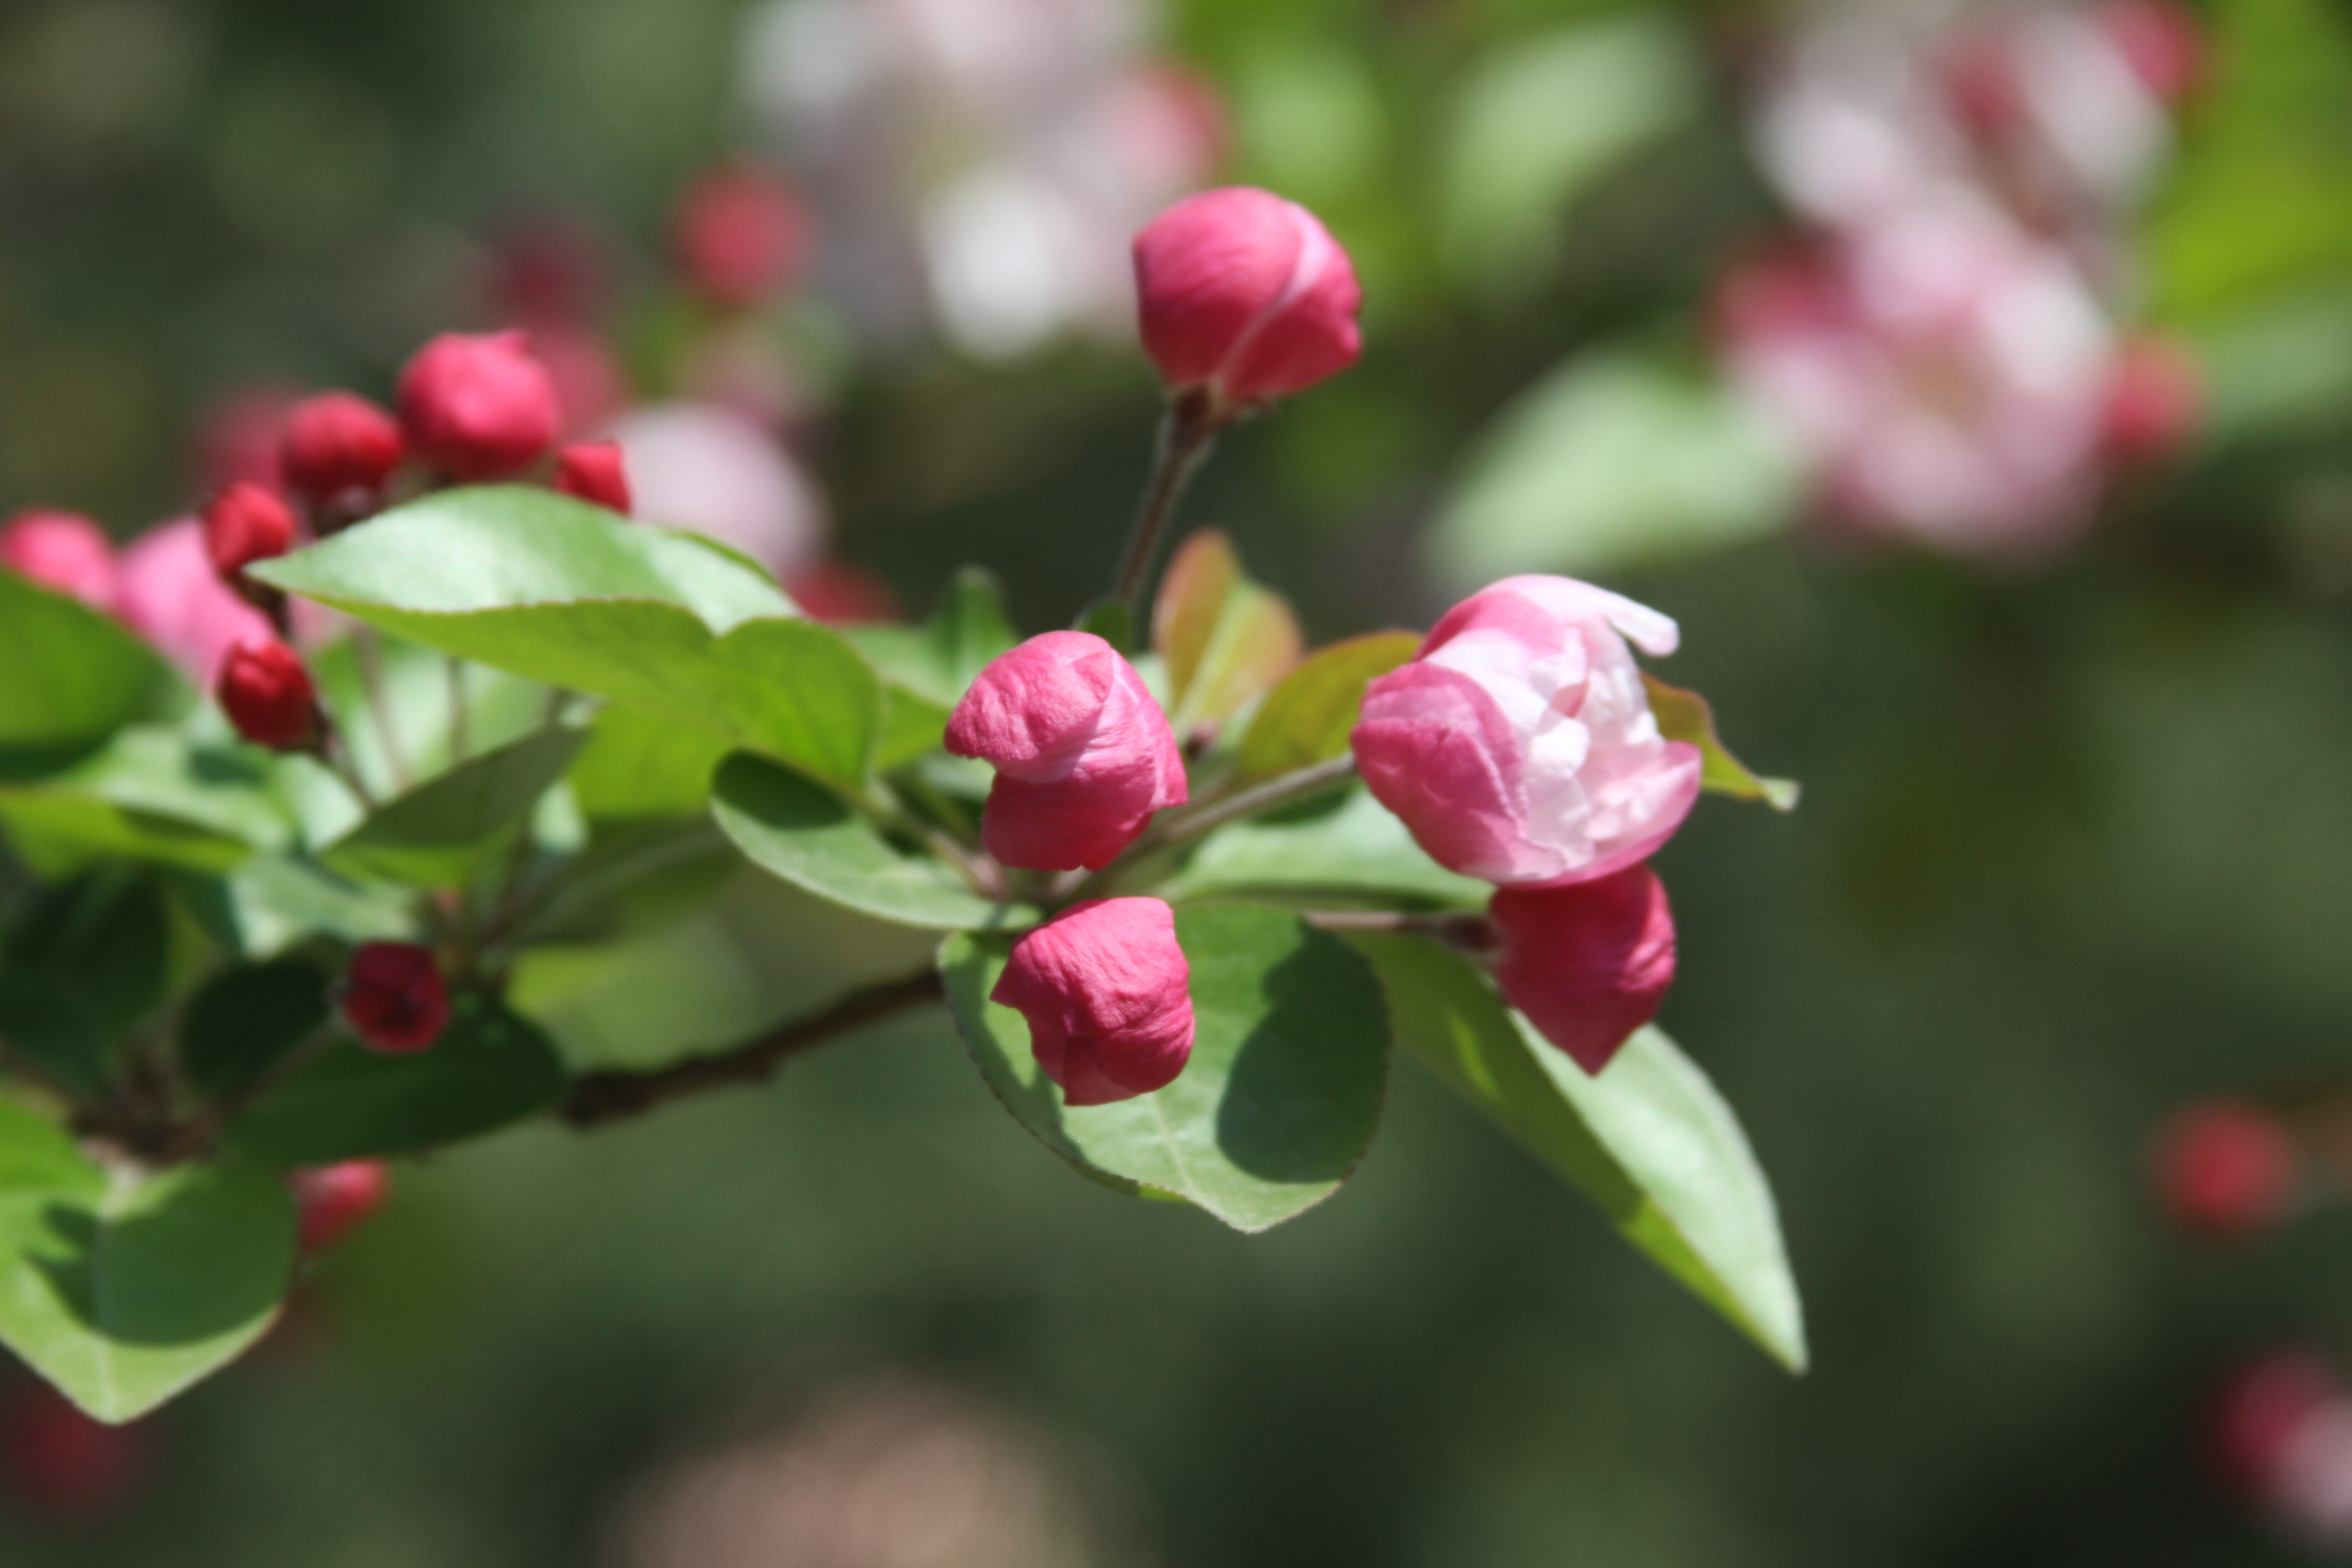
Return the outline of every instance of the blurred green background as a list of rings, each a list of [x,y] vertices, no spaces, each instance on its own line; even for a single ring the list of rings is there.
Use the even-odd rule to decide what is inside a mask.
[[[1682,921],[1683,975],[1662,1019],[1738,1108],[1779,1194],[1816,1362],[1792,1381],[1620,1243],[1578,1197],[1404,1065],[1369,1164],[1324,1209],[1259,1238],[1078,1181],[997,1110],[940,1016],[909,1021],[805,1060],[774,1084],[589,1136],[529,1130],[402,1173],[396,1205],[315,1270],[291,1321],[260,1353],[153,1420],[148,1477],[119,1511],[76,1525],[0,1512],[0,1562],[203,1568],[1259,1565],[2209,1565],[2298,1560],[2201,1474],[2200,1401],[2238,1358],[2282,1340],[2352,1351],[2352,1232],[2330,1211],[2228,1252],[2173,1237],[2145,1194],[2146,1141],[2171,1107],[2207,1092],[2327,1093],[2352,1067],[2352,6],[2336,0],[2221,0],[2218,66],[2137,232],[2130,309],[2200,346],[2211,416],[2179,468],[2128,492],[2084,549],[2037,574],[1830,549],[1773,526],[1769,463],[1676,487],[1634,461],[1582,471],[1567,513],[1659,526],[1657,551],[1516,541],[1528,570],[1584,565],[1682,619],[1685,648],[1663,672],[1706,692],[1748,761],[1807,784],[1793,818],[1709,801],[1660,859]],[[197,499],[190,444],[220,398],[254,384],[352,384],[376,395],[424,335],[493,319],[484,283],[499,234],[560,217],[602,247],[615,336],[641,365],[677,328],[659,256],[670,201],[705,166],[775,136],[742,91],[757,18],[730,0],[18,0],[0,13],[0,502],[83,507],[126,535]],[[1502,410],[1549,375],[1614,353],[1685,378],[1703,364],[1702,300],[1727,260],[1779,220],[1744,139],[1738,61],[1775,20],[1759,10],[1546,0],[1187,0],[1127,23],[1213,81],[1227,106],[1223,176],[1266,184],[1318,210],[1359,258],[1369,298],[1364,364],[1228,440],[1189,515],[1224,527],[1318,637],[1429,621],[1456,590],[1424,547]],[[995,359],[861,329],[819,298],[788,333],[819,396],[802,435],[845,554],[920,606],[961,560],[999,571],[1030,630],[1062,623],[1105,579],[1148,455],[1156,392],[1138,355],[1077,333]],[[748,883],[712,923],[593,967],[572,1039],[647,1053],[902,963],[906,935],[841,927]],[[1608,453],[1662,445],[1706,412],[1653,397],[1594,437]]]

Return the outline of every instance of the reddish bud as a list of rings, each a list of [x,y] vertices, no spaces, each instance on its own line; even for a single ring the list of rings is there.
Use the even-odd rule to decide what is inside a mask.
[[[1600,1074],[1631,1036],[1653,1019],[1676,972],[1676,937],[1665,889],[1644,863],[1594,880],[1557,887],[1497,889],[1488,909],[1500,944],[1494,962],[1498,989],[1548,1039],[1591,1074]]]
[[[2205,48],[2201,27],[2194,12],[2176,0],[2108,0],[2096,12],[2098,21],[2126,62],[2150,90],[2168,103],[2177,105],[2195,90],[2203,75]]]
[[[1361,348],[1357,316],[1362,295],[1347,253],[1307,210],[1261,189],[1236,186],[1201,193],[1169,207],[1137,235],[1133,246],[1143,346],[1172,390],[1206,389],[1213,406],[1230,410],[1302,390],[1353,364]]]
[[[1022,1012],[1030,1026],[1034,1053],[1041,1068],[1064,1091],[1065,1103],[1076,1107],[1113,1103],[1159,1089],[1177,1079],[1188,1062],[1194,1037],[1194,1014],[1189,993],[1189,965],[1175,935],[1172,910],[1160,899],[1137,897],[1080,901],[1017,941],[990,999]]]
[[[556,396],[562,436],[568,437],[605,427],[630,404],[633,395],[625,373],[602,336],[586,328],[558,323],[539,323],[529,331],[530,353],[546,373]]]
[[[811,246],[811,224],[801,204],[787,188],[764,172],[733,164],[704,175],[686,191],[674,213],[672,239],[677,263],[688,289],[721,309],[748,309],[783,291],[803,270]]]
[[[33,583],[77,598],[94,608],[111,609],[118,594],[118,570],[111,542],[97,523],[83,515],[61,510],[32,510],[18,513],[0,529],[0,563]]]
[[[2203,409],[2203,383],[2198,363],[2183,346],[2166,339],[2143,335],[2123,344],[2111,367],[2102,418],[2103,447],[2113,460],[2134,466],[2156,465],[2176,457],[2193,438]]]
[[[449,1020],[449,1005],[445,983],[433,952],[425,947],[403,942],[375,942],[362,944],[352,953],[340,1000],[344,1019],[363,1045],[385,1053],[404,1054],[425,1050],[434,1044]]]
[[[553,488],[560,492],[625,515],[631,511],[631,496],[622,448],[616,442],[605,440],[571,445],[559,450]]]
[[[410,446],[419,457],[458,480],[470,482],[511,477],[539,460],[556,441],[561,424],[557,395],[544,367],[529,353],[525,335],[518,331],[481,335],[443,334],[431,340],[405,366],[397,384],[398,416]]]
[[[404,446],[400,428],[389,414],[373,402],[348,392],[333,391],[303,401],[288,417],[278,458],[287,485],[316,505],[326,506],[352,494],[372,499],[380,491],[404,459]]]
[[[2336,1397],[2336,1383],[2329,1367],[2316,1354],[2305,1350],[2284,1350],[2267,1354],[2233,1374],[2214,1397],[2207,1425],[2207,1448],[2221,1480],[2248,1496],[2262,1497],[2273,1491],[2286,1455],[2303,1431]]]
[[[383,1161],[362,1159],[290,1173],[287,1181],[297,1205],[299,1247],[307,1255],[331,1248],[373,1215],[390,1196],[392,1179],[388,1165]]]
[[[240,479],[277,488],[286,484],[280,463],[280,448],[286,422],[299,400],[299,392],[273,385],[257,385],[231,393],[206,405],[194,436],[192,456],[199,487],[208,491]]]
[[[2216,1238],[2240,1237],[2263,1230],[2283,1218],[2294,1198],[2299,1172],[2296,1150],[2286,1131],[2272,1115],[2256,1106],[2235,1100],[2211,1100],[2189,1107],[2176,1116],[2158,1135],[2152,1174],[2159,1202],[2174,1221],[2188,1230]]]
[[[105,1514],[124,1500],[147,1468],[151,1435],[142,1426],[110,1426],[91,1417],[46,1384],[33,1384],[15,1393],[0,1415],[0,1463],[10,1490],[27,1511],[59,1520],[86,1520]]]
[[[901,618],[899,605],[887,584],[865,568],[836,557],[786,571],[782,582],[793,603],[810,618],[830,625],[854,625],[895,622]]]
[[[303,750],[314,743],[320,730],[315,686],[298,652],[283,642],[270,637],[237,642],[223,659],[215,687],[215,697],[240,735],[250,742],[280,751]]]
[[[226,583],[236,586],[247,564],[283,554],[294,547],[299,525],[291,508],[277,492],[251,481],[236,480],[221,489],[205,507],[202,518],[205,552],[216,574]]]

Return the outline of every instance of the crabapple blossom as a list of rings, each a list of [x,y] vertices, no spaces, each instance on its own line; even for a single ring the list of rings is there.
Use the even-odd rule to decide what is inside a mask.
[[[1079,901],[1017,941],[990,999],[1020,1011],[1028,1021],[1038,1066],[1063,1089],[1066,1104],[1081,1107],[1110,1103],[1158,1090],[1179,1077],[1189,1060],[1195,1032],[1187,961],[1176,938],[1171,908],[1159,898],[1136,897]]]

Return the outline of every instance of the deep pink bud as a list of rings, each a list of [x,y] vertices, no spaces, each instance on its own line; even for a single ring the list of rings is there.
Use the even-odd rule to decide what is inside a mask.
[[[289,416],[279,448],[279,465],[288,486],[315,504],[325,505],[354,493],[370,498],[379,492],[403,460],[406,451],[399,426],[388,413],[371,401],[348,392],[333,391],[302,401]]]
[[[524,332],[507,331],[482,335],[443,334],[431,340],[405,366],[396,386],[400,420],[411,447],[425,460],[463,482],[510,478],[541,458],[555,442],[561,426],[557,395],[544,367],[529,352]]]
[[[2245,1496],[2264,1500],[2278,1489],[2285,1460],[2311,1423],[2337,1401],[2337,1384],[2327,1363],[2315,1353],[2300,1348],[2270,1352],[2233,1374],[2214,1397],[2208,1419],[2205,1445],[2220,1479]]]
[[[91,1417],[46,1384],[33,1383],[13,1393],[0,1416],[0,1465],[13,1500],[29,1513],[55,1520],[85,1521],[108,1513],[127,1497],[148,1467],[152,1434],[143,1424],[111,1426]]]
[[[389,1166],[381,1160],[362,1159],[290,1173],[287,1179],[297,1206],[299,1247],[307,1255],[331,1248],[367,1219],[389,1198],[392,1184]]]
[[[713,304],[727,309],[748,309],[787,289],[805,267],[812,238],[810,221],[802,205],[782,183],[756,169],[739,164],[720,168],[699,178],[681,197],[673,217],[673,247],[678,268],[688,288]]]
[[[2168,104],[2177,105],[2196,89],[2203,75],[2205,47],[2201,26],[2195,13],[2178,0],[2108,0],[2097,8],[2096,18],[2133,71],[2153,93]]]
[[[293,510],[277,492],[252,481],[236,480],[224,487],[205,507],[202,518],[205,552],[214,571],[224,582],[235,586],[248,563],[286,554],[296,542],[298,525]]]
[[[2293,1140],[2273,1115],[2244,1101],[2216,1100],[2195,1104],[2178,1114],[2159,1134],[2155,1151],[2153,1176],[2158,1196],[2167,1214],[2185,1229],[2217,1239],[2240,1238],[2265,1229],[2284,1217],[2295,1199],[2300,1163]]]
[[[1168,208],[1138,234],[1133,245],[1143,345],[1168,384],[1177,391],[1205,388],[1216,405],[1231,409],[1297,392],[1353,364],[1361,348],[1357,319],[1362,295],[1347,252],[1307,210],[1263,190],[1236,185],[1194,195]]]
[[[341,1016],[362,1044],[384,1053],[402,1054],[422,1051],[433,1046],[448,1022],[450,1009],[444,980],[433,952],[416,944],[372,941],[354,949],[341,995]]]
[[[1074,1108],[1111,1103],[1163,1089],[1183,1071],[1194,1039],[1194,1014],[1189,993],[1189,965],[1176,938],[1171,908],[1159,898],[1133,897],[1081,901],[1020,938],[990,999],[1020,1011],[1029,1022],[1035,1059]]]
[[[1675,973],[1676,935],[1664,885],[1646,865],[1636,865],[1603,878],[1558,887],[1498,889],[1488,911],[1500,942],[1494,963],[1498,987],[1505,999],[1525,1015],[1541,1035],[1591,1074],[1599,1074],[1633,1034],[1653,1019]]]
[[[1181,757],[1165,715],[1136,671],[1109,643],[1092,634],[1060,630],[1034,637],[989,663],[960,701],[946,730],[946,747],[956,755],[983,758],[998,769],[982,818],[982,840],[987,851],[1004,866],[1037,869],[1103,868],[1133,841],[1157,810],[1185,803],[1188,787]]]
[[[1437,625],[1412,662],[1370,683],[1351,744],[1368,786],[1434,859],[1452,869],[1506,886],[1547,885],[1598,879],[1646,858],[1680,826],[1700,791],[1701,757],[1695,746],[1662,738],[1626,638],[1654,655],[1673,652],[1679,634],[1672,619],[1612,593],[1559,576],[1521,576],[1504,580],[1454,606]]]
[[[215,697],[240,735],[249,742],[282,751],[310,747],[318,736],[317,698],[313,682],[298,652],[280,640],[269,637],[236,643],[224,658],[215,687]]]
[[[2112,460],[2133,466],[2157,465],[2176,457],[2193,438],[2204,406],[2203,382],[2197,361],[2182,346],[2164,338],[2142,335],[2121,345],[2111,366],[2102,419],[2102,447]]]
[[[866,568],[835,556],[787,570],[782,579],[788,595],[807,617],[829,625],[845,626],[892,623],[903,619],[898,602],[887,584]]]
[[[625,515],[631,510],[631,496],[622,448],[615,441],[604,440],[571,445],[559,449],[553,488],[560,492]]]
[[[116,611],[125,625],[173,659],[195,683],[211,687],[229,649],[243,641],[272,639],[276,633],[268,619],[219,580],[206,554],[201,522],[194,518],[164,523],[132,542],[120,556]]]
[[[31,582],[77,598],[94,608],[111,609],[117,596],[118,571],[111,542],[96,522],[80,514],[53,510],[29,510],[17,514],[0,529],[0,563]]]

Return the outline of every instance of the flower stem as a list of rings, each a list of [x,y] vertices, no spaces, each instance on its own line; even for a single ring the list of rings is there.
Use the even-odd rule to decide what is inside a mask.
[[[1226,824],[1313,795],[1354,777],[1357,764],[1351,752],[1338,757],[1286,773],[1247,790],[1212,802],[1177,817],[1151,838],[1150,848],[1163,848],[1201,837]]]
[[[1160,427],[1153,471],[1124,552],[1112,597],[1129,611],[1130,624],[1140,626],[1139,605],[1153,560],[1189,482],[1211,449],[1218,426],[1211,416],[1207,399],[1196,394],[1186,394],[1171,402]]]

